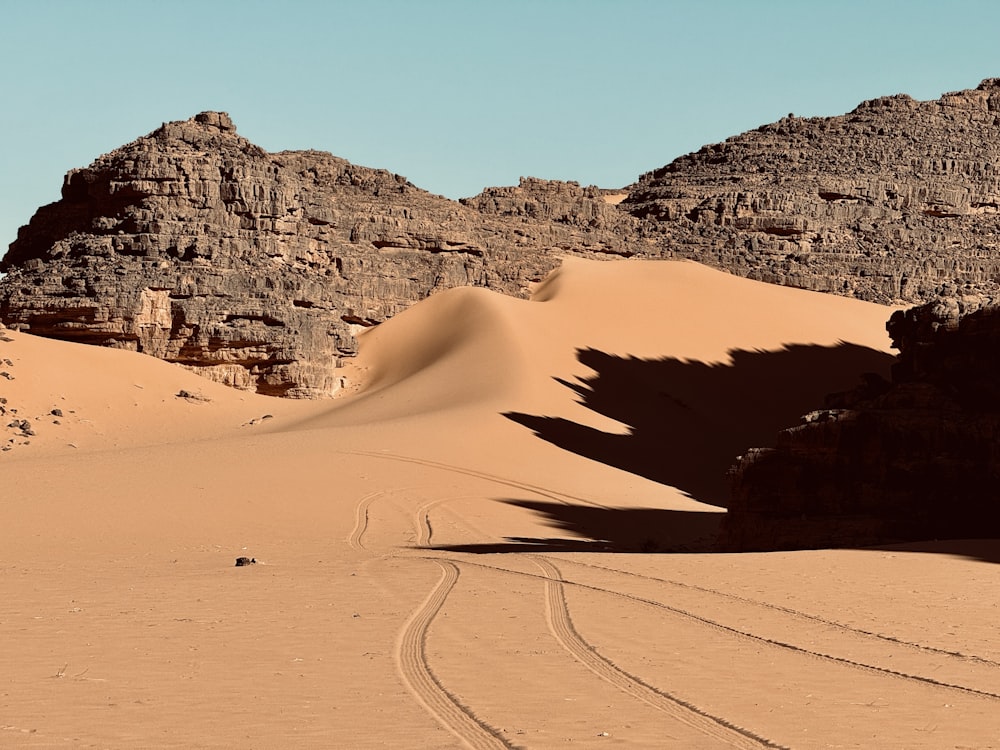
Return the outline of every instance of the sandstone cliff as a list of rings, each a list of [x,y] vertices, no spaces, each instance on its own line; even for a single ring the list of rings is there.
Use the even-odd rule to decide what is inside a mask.
[[[977,89],[946,94],[937,101],[919,102],[903,94],[867,101],[845,116],[822,118],[789,117],[692,153],[641,177],[622,206],[637,217],[654,220],[664,234],[665,247],[676,256],[694,258],[742,276],[880,302],[923,301],[964,288],[994,290],[1000,274],[1000,79],[987,79]]]
[[[321,397],[337,389],[336,360],[354,353],[356,327],[378,323],[438,289],[476,284],[518,296],[555,266],[564,252],[630,255],[628,239],[642,222],[609,208],[600,194],[574,184],[530,180],[504,192],[507,210],[523,212],[512,220],[495,204],[492,211],[459,203],[422,191],[397,174],[361,167],[318,151],[268,153],[238,135],[227,114],[206,112],[186,121],[170,123],[66,176],[60,201],[40,209],[19,235],[0,265],[9,274],[0,284],[0,317],[8,326],[45,336],[132,349],[195,368],[213,379],[266,394]],[[594,221],[559,220],[567,212],[591,216]]]
[[[262,393],[316,397],[336,390],[336,361],[354,353],[357,326],[372,326],[441,288],[473,284],[520,296],[569,252],[601,257],[689,257],[749,278],[886,302],[923,302],[963,294],[1000,292],[1000,79],[989,78],[976,88],[920,103],[902,94],[869,101],[841,118],[788,118],[710,146],[642,176],[618,206],[606,190],[531,178],[457,202],[419,190],[398,174],[362,167],[319,151],[268,153],[238,135],[227,114],[210,112],[167,125],[67,175],[61,201],[39,209],[0,263],[0,319],[11,327],[47,336],[135,349],[197,369],[212,378]]]

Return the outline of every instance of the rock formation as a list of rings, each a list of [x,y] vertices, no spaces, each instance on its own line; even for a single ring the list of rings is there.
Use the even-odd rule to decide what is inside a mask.
[[[900,354],[890,384],[873,377],[854,392],[828,397],[828,408],[808,414],[801,425],[781,431],[775,449],[753,449],[740,459],[733,471],[733,498],[726,524],[725,545],[731,549],[772,549],[869,544],[935,538],[992,537],[1000,534],[1000,385],[1000,299],[971,296],[936,302],[894,314],[887,327]]]
[[[630,255],[628,238],[641,222],[608,206],[599,191],[582,189],[574,183],[523,182],[520,188],[488,192],[465,205],[418,189],[398,174],[361,167],[318,151],[268,153],[238,135],[227,114],[206,112],[186,121],[170,123],[66,176],[60,201],[40,209],[19,235],[0,265],[9,274],[0,284],[0,318],[13,328],[45,336],[132,349],[185,365],[221,382],[275,396],[323,396],[335,391],[337,359],[354,353],[356,328],[376,324],[439,289],[474,284],[518,296],[555,266],[564,252]],[[591,217],[586,223],[563,218],[570,214]]]
[[[61,201],[39,209],[0,263],[0,319],[13,328],[47,336],[133,349],[176,362],[234,386],[285,396],[323,396],[336,389],[335,364],[354,353],[357,327],[373,325],[442,288],[473,284],[520,296],[569,252],[599,257],[688,257],[755,279],[886,302],[924,302],[950,295],[1000,292],[1000,79],[988,79],[977,88],[921,103],[901,94],[865,102],[847,116],[824,118],[789,117],[692,153],[641,177],[618,206],[609,192],[572,183],[525,179],[516,187],[491,188],[460,203],[422,191],[397,174],[366,168],[318,151],[269,153],[240,137],[226,114],[209,112],[166,125],[66,176]]]
[[[665,247],[677,257],[689,257],[749,278],[884,302],[921,302],[963,289],[995,290],[1000,276],[1000,79],[986,79],[977,89],[947,94],[936,101],[920,102],[902,94],[865,102],[846,116],[804,119],[793,115],[680,158],[641,177],[622,206],[637,217],[654,220],[664,234]]]

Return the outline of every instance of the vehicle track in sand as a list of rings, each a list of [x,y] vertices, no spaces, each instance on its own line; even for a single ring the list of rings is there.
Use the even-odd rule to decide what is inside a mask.
[[[735,748],[753,750],[784,747],[726,720],[713,715],[682,699],[650,685],[600,654],[579,633],[573,624],[563,590],[562,574],[554,564],[542,557],[532,557],[533,562],[544,572],[546,597],[546,620],[550,631],[563,648],[595,675],[627,694],[645,703],[703,734]]]
[[[967,686],[870,664],[813,650],[780,640],[759,635],[719,622],[693,612],[661,602],[562,577],[561,583],[583,589],[602,593],[668,612],[738,638],[814,659],[837,664],[869,673],[917,683],[936,688],[959,692],[992,700],[1000,700],[1000,694]],[[460,564],[484,568],[499,572],[548,580],[547,576],[474,562],[463,559]],[[536,559],[537,555],[526,555]],[[442,558],[424,557],[437,560]]]
[[[450,472],[457,473],[536,494],[562,504],[582,503],[592,507],[607,509],[606,505],[575,496],[501,476],[463,467],[435,461],[385,452],[367,451],[344,451],[350,455],[354,455],[379,458],[418,465]]]
[[[403,681],[421,706],[436,720],[468,747],[474,750],[494,750],[517,747],[507,741],[499,731],[480,719],[440,682],[431,669],[426,656],[426,639],[429,628],[459,578],[459,568],[451,561],[437,559],[433,560],[442,570],[441,578],[429,595],[411,616],[401,631],[396,643],[396,662]]]
[[[981,656],[936,647],[856,627],[791,608],[695,584],[652,576],[564,558],[560,561],[569,564],[652,581],[709,594],[778,612],[797,618],[811,621],[866,638],[874,639],[940,656],[996,667],[1000,667],[1000,662]]]
[[[443,505],[460,500],[472,500],[479,499],[480,495],[466,494],[459,494],[429,501],[418,507],[415,513],[414,522],[416,547],[428,547],[432,541],[434,530],[430,517],[430,511]]]
[[[369,507],[374,501],[386,493],[382,491],[374,491],[363,496],[355,510],[355,522],[353,527],[346,539],[348,545],[353,549],[359,551],[369,551],[362,541],[363,537],[367,530],[369,521]]]

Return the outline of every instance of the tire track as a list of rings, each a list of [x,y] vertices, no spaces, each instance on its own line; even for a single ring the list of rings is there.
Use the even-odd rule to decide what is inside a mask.
[[[425,503],[416,510],[415,517],[415,525],[416,547],[425,547],[429,545],[433,536],[433,527],[431,523],[429,511],[445,503],[459,498],[443,498]]]
[[[733,636],[816,659],[835,663],[866,672],[920,683],[929,686],[956,691],[993,700],[1000,700],[1000,694],[874,665],[809,649],[779,640],[758,635],[712,620],[696,613],[656,601],[580,582],[562,578],[561,583],[614,596],[669,612],[678,616],[689,619]],[[546,576],[462,560],[462,564],[480,567],[500,572],[548,580]]]
[[[622,669],[613,662],[600,654],[580,635],[573,624],[564,595],[562,576],[554,564],[540,557],[532,557],[535,563],[545,574],[546,606],[546,620],[552,633],[566,651],[597,676],[620,690],[704,734],[735,748],[753,750],[783,747],[723,719],[713,715],[682,699],[652,686]]]
[[[414,464],[461,474],[530,492],[563,504],[571,504],[570,501],[581,503],[594,507],[607,509],[605,505],[567,494],[485,472],[435,461],[396,454],[370,451],[347,451],[348,454],[379,458]]]
[[[702,592],[801,618],[865,637],[875,639],[937,655],[949,657],[996,667],[1000,667],[1000,662],[975,655],[940,648],[866,630],[798,610],[711,588],[669,579],[665,579],[603,566],[567,559],[562,561],[574,565],[667,584],[681,588]]]
[[[362,541],[364,535],[367,530],[369,518],[368,510],[371,504],[377,499],[385,494],[383,491],[376,491],[368,494],[363,497],[356,508],[355,513],[355,522],[354,526],[346,539],[349,546],[353,549],[359,551],[369,551]]]
[[[460,494],[436,499],[423,504],[416,510],[414,519],[416,544],[417,547],[429,547],[434,533],[434,529],[430,519],[430,511],[444,504],[460,500],[478,499],[478,495]]]
[[[401,675],[409,690],[428,713],[453,734],[466,746],[475,750],[496,750],[500,748],[515,748],[498,731],[478,718],[441,684],[429,666],[426,655],[426,643],[427,631],[459,577],[459,568],[453,562],[435,559],[442,570],[441,579],[426,599],[413,614],[402,630],[396,644],[396,660]]]

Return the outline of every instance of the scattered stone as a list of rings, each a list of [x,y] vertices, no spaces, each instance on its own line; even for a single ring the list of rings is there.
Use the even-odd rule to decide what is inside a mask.
[[[62,410],[58,408],[55,408],[50,411],[50,415],[57,417],[61,417],[60,418],[64,416]]]
[[[203,395],[199,392],[192,392],[182,389],[176,394],[176,397],[196,402],[211,402],[210,398]]]
[[[236,558],[235,566],[240,567],[250,565],[258,563],[255,558],[250,558],[243,556]]]
[[[6,371],[0,371],[0,377],[2,377],[6,379],[11,381],[15,379],[11,374]]]

